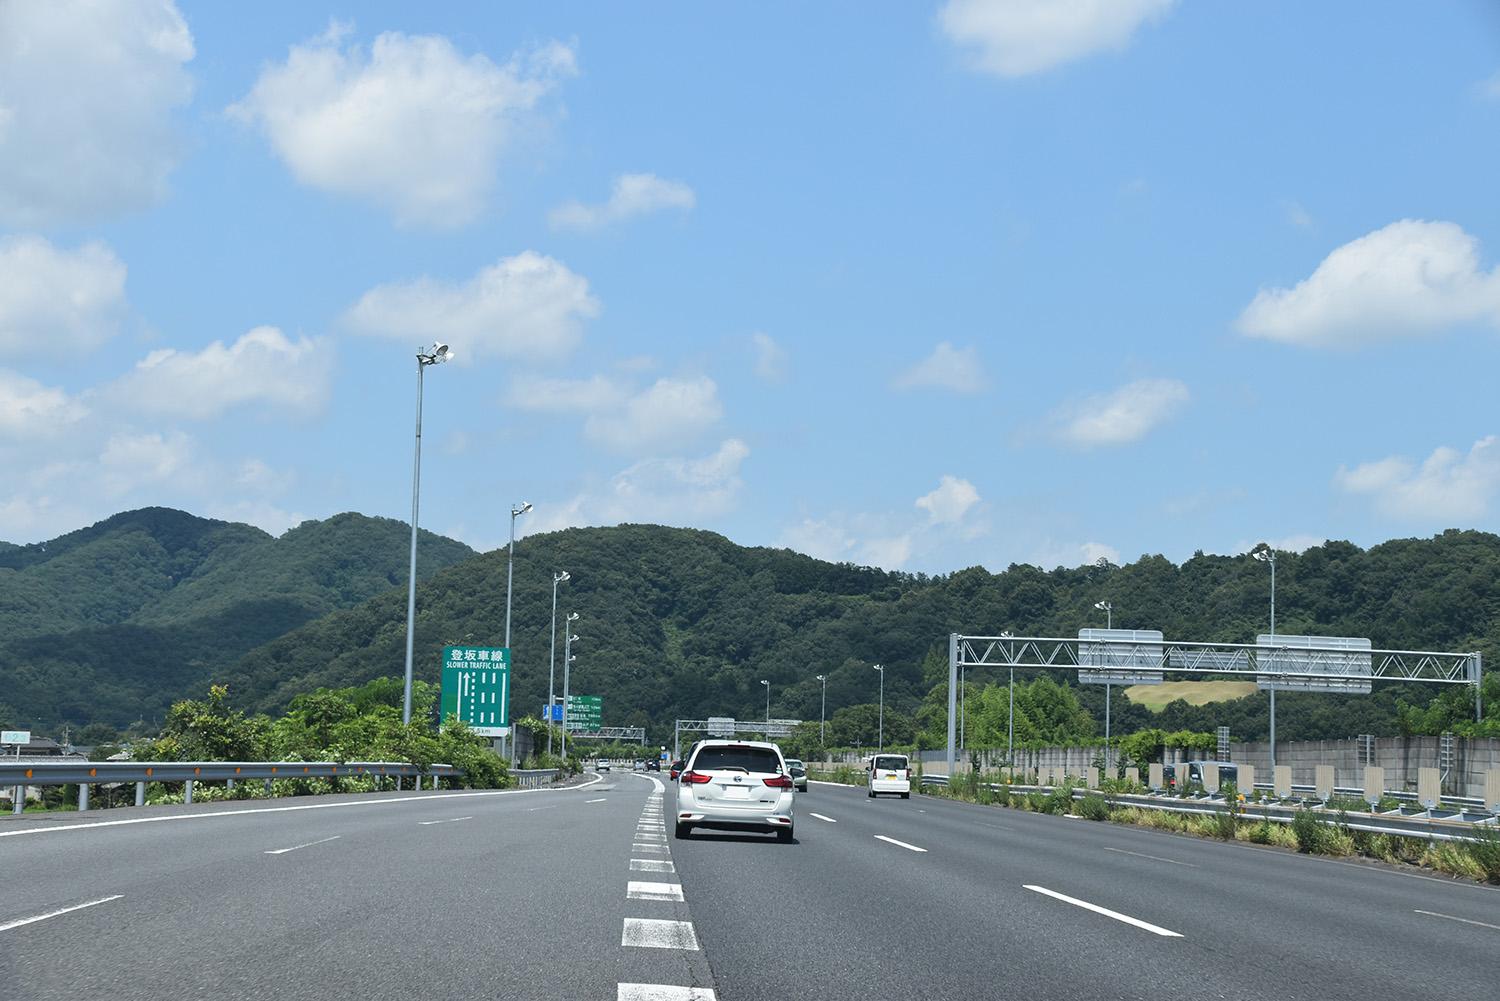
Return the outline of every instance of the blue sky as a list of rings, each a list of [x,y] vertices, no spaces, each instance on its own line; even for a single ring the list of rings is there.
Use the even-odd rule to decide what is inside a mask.
[[[821,557],[926,572],[1241,550],[1263,539],[1294,550],[1330,537],[1367,544],[1454,527],[1496,528],[1500,467],[1492,374],[1500,361],[1500,7],[1480,1],[1215,4],[1182,0],[962,0],[929,4],[269,4],[0,2],[0,540],[34,542],[147,503],[251,522],[274,532],[344,510],[408,517],[416,346],[443,339],[458,359],[427,374],[422,525],[486,549],[504,542],[509,504],[532,500],[525,531],[633,520],[710,528],[744,544],[786,545]]]

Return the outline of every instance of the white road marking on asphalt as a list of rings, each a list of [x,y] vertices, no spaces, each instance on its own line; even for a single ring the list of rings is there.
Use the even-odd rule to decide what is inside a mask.
[[[6,931],[59,916],[65,914],[120,899],[124,895],[113,895],[107,897],[63,908],[31,917],[14,920],[0,924],[0,932]]]
[[[651,948],[678,949],[698,952],[699,946],[692,924],[686,921],[625,918],[621,945]]]
[[[1197,865],[1180,861],[1137,852],[1105,846],[1103,850],[1124,854],[1165,863],[1178,865],[1188,867],[1197,868]]]
[[[281,849],[264,851],[264,854],[278,855],[339,839],[341,836],[334,835],[330,837]]]
[[[630,870],[636,871],[675,873],[674,863],[668,860],[640,859],[630,859]]]
[[[618,986],[617,1001],[717,1001],[715,991],[709,988],[700,988],[653,984],[621,983]]]
[[[1414,909],[1415,913],[1426,915],[1500,931],[1500,925],[1491,924],[1475,920],[1434,912],[1418,909]],[[4,930],[4,926],[0,926],[0,930]]]
[[[659,882],[629,881],[627,885],[627,899],[666,901],[684,901],[681,884]]]
[[[632,844],[632,849],[639,851],[653,851],[666,853],[667,849],[665,844],[649,844],[636,842]]]
[[[411,802],[428,802],[452,798],[489,797],[577,791],[597,783],[600,779],[596,779],[582,785],[565,789],[528,789],[472,791],[341,802],[217,811],[83,823],[75,823],[11,831],[0,831],[0,838],[152,823],[219,818],[251,815],[326,809],[390,805]]]
[[[1024,888],[1137,927],[1163,937],[1185,937],[1181,934],[1124,914],[1037,885],[1023,884]]]
[[[555,808],[558,804],[551,804],[549,805],[528,808],[527,812],[537,812],[535,811]]]
[[[886,842],[915,852],[925,853],[929,850],[917,846],[882,835],[876,835],[875,838]]]
[[[469,820],[473,819],[472,815],[463,817],[424,821],[420,821],[418,825],[426,826],[456,822]]]
[[[599,798],[595,799],[586,801],[586,804],[590,804],[597,803],[606,802],[608,798]]]
[[[826,822],[833,823],[838,823],[835,819],[816,813],[810,813],[811,816]]]

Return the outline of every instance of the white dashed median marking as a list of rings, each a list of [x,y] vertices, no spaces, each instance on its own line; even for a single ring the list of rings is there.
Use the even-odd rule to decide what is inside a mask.
[[[0,932],[6,931],[52,918],[76,911],[121,899],[123,895],[113,895],[107,897],[63,908],[26,918],[13,920],[0,925]]]
[[[716,1001],[716,995],[713,989],[651,984],[619,983],[618,988],[617,1001]]]
[[[896,846],[915,852],[921,853],[925,853],[929,850],[895,839],[881,835],[876,835],[875,838]]]
[[[675,873],[674,863],[668,860],[638,859],[630,859],[631,871],[656,872]]]
[[[419,821],[418,824],[422,826],[428,826],[470,820],[474,818],[472,816],[424,821]]]
[[[279,855],[305,848],[329,842],[333,840],[338,840],[341,836],[334,835],[330,837],[314,841],[285,848],[265,851],[264,854],[273,855]]]
[[[1068,896],[1041,886],[1025,884],[1024,888],[1139,928],[1162,937],[1185,937],[1179,933],[1103,907],[1092,903]]]
[[[625,918],[621,945],[633,947],[671,949],[698,951],[699,945],[691,923],[685,921]]]
[[[627,885],[627,899],[662,901],[684,901],[681,884],[660,882],[630,881]]]
[[[816,813],[810,813],[810,816],[823,821],[831,823],[838,823],[835,819]]]

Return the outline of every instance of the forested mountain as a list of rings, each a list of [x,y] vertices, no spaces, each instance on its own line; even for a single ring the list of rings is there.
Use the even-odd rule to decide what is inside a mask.
[[[572,691],[603,696],[605,723],[670,729],[673,718],[764,715],[767,679],[773,716],[818,719],[821,689],[814,676],[826,673],[828,712],[875,701],[879,678],[870,665],[884,663],[887,705],[935,736],[945,727],[946,637],[950,631],[1065,636],[1102,623],[1093,603],[1110,599],[1116,627],[1161,629],[1171,639],[1248,642],[1266,627],[1269,585],[1267,567],[1244,556],[1195,555],[1179,567],[1163,557],[1048,571],[1020,564],[996,574],[977,567],[934,578],[826,563],[788,551],[739,546],[711,532],[627,524],[612,528],[574,529],[524,538],[516,547],[513,631],[517,715],[539,710],[547,690],[552,573],[565,568],[573,577],[559,589],[559,616],[578,611]],[[188,581],[143,603],[127,620],[6,644],[0,651],[0,700],[25,715],[123,723],[160,713],[173,698],[200,695],[207,679],[228,683],[233,701],[252,710],[283,708],[296,694],[401,674],[404,657],[403,526],[348,515],[300,527],[262,551],[245,543],[237,553],[200,559]],[[1500,536],[1453,530],[1431,539],[1394,541],[1366,550],[1341,541],[1278,558],[1277,631],[1369,636],[1378,648],[1482,650],[1491,665],[1500,654]],[[506,555],[503,550],[455,562],[463,547],[430,537],[421,549],[429,578],[419,587],[415,674],[436,682],[441,646],[465,642],[499,645],[505,630]],[[1278,701],[1278,736],[1299,739],[1436,727],[1462,719],[1473,695],[1457,688],[1428,715],[1436,686],[1379,686],[1369,698],[1284,694]],[[1262,736],[1267,726],[1264,695],[1196,708],[1175,702],[1157,716],[1115,694],[1115,732],[1146,726],[1201,730],[1225,722],[1240,739]],[[972,672],[971,735],[982,740],[1004,732],[1002,693],[977,694],[1002,676]],[[1069,723],[1102,732],[1103,691],[1082,685]],[[191,659],[195,646],[218,642],[219,659]],[[352,552],[364,552],[366,562],[341,563]]]
[[[166,508],[127,512],[45,543],[0,548],[0,701],[20,721],[105,721],[121,725],[143,718],[160,718],[174,699],[201,692],[203,685],[252,649],[318,617],[406,584],[408,529],[402,522],[350,514],[304,523],[277,539],[250,526],[205,519]],[[424,576],[473,555],[468,546],[436,535],[424,534],[418,572]]]

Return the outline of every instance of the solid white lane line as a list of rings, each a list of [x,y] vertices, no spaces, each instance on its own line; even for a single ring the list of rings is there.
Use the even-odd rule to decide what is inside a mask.
[[[276,807],[216,811],[82,823],[77,823],[10,831],[0,831],[1,838],[152,823],[208,819],[312,810],[391,805],[410,802],[429,802],[454,798],[490,797],[578,791],[601,781],[596,779],[578,786],[561,789],[532,789],[492,790],[448,793],[430,793],[425,795]]]
[[[929,850],[917,846],[882,835],[875,835],[876,839],[892,844],[914,852],[925,853]]]
[[[618,987],[617,1001],[717,1001],[715,991],[709,988],[700,988],[654,984],[620,983]]]
[[[1434,912],[1418,909],[1414,909],[1415,913],[1421,914],[1453,921],[1500,931],[1500,925],[1491,924],[1475,920]],[[4,930],[4,926],[0,926],[0,930]]]
[[[599,798],[585,801],[587,805],[589,804],[605,802],[608,800],[605,798]]]
[[[334,835],[330,837],[281,849],[264,851],[264,854],[275,855],[285,854],[289,852],[339,839],[341,836]]]
[[[1124,914],[1036,885],[1024,884],[1024,888],[1125,923],[1163,937],[1185,937],[1181,934]]]
[[[1137,852],[1105,846],[1103,850],[1129,855],[1145,859],[1188,867],[1197,868],[1197,865],[1180,861]]]
[[[474,818],[471,816],[425,821],[420,821],[418,825],[427,826],[470,820]]]
[[[692,924],[685,921],[625,918],[623,928],[621,945],[648,948],[659,948],[698,951],[699,945]]]
[[[630,859],[630,869],[634,871],[655,872],[675,873],[674,862],[667,860],[641,859]]]
[[[810,816],[829,823],[838,823],[835,819],[816,813],[810,813]]]
[[[659,882],[634,881],[629,881],[627,885],[627,899],[663,901],[684,901],[681,884]]]
[[[0,924],[0,932],[6,931],[83,909],[120,899],[124,896],[117,894],[76,905],[66,907],[31,917],[14,920]]]

